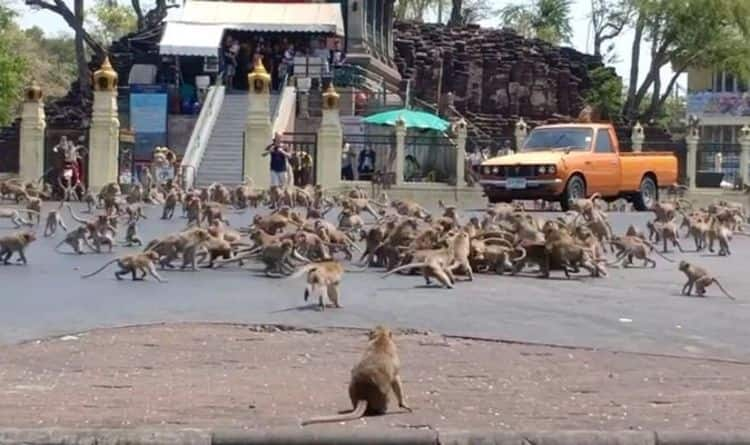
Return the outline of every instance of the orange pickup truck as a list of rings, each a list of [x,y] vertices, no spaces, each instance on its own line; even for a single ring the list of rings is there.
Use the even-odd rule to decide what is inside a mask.
[[[540,199],[559,202],[566,211],[572,199],[584,198],[598,192],[604,199],[611,200],[623,197],[633,202],[635,208],[640,211],[649,210],[658,199],[659,188],[674,185],[677,181],[678,169],[676,156],[669,152],[621,153],[614,128],[608,124],[578,123],[574,124],[550,125],[536,127],[531,131],[518,152],[510,155],[494,157],[483,162],[480,168],[480,182],[490,202],[508,202],[514,199]]]

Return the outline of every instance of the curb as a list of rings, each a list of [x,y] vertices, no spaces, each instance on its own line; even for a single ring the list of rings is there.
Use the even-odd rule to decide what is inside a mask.
[[[750,445],[750,432],[722,432],[678,431],[653,432],[649,431],[553,431],[531,432],[477,431],[394,430],[374,431],[354,431],[350,429],[273,429],[265,431],[233,430],[168,429],[146,428],[124,429],[82,429],[52,428],[30,429],[0,428],[0,445],[236,445],[275,444],[294,445],[302,444],[349,445],[394,445],[398,444],[421,445]]]

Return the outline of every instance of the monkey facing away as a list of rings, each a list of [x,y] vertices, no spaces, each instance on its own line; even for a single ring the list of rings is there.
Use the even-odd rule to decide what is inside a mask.
[[[61,201],[61,206],[54,210],[49,211],[47,215],[45,227],[44,232],[44,237],[54,236],[56,234],[58,226],[67,232],[68,230],[61,213],[62,205]]]
[[[735,300],[735,298],[725,290],[718,280],[709,273],[706,269],[692,264],[686,261],[681,261],[678,266],[680,271],[681,271],[686,275],[688,280],[683,287],[681,293],[690,297],[694,285],[697,293],[696,294],[700,297],[705,297],[705,289],[712,284],[715,283],[728,298]]]
[[[27,264],[27,259],[25,255],[25,249],[30,243],[36,240],[36,234],[33,232],[20,232],[13,234],[0,237],[0,261],[2,261],[4,265],[10,264],[9,260],[14,252],[17,252],[19,257],[18,262],[22,262],[24,265]]]
[[[403,385],[399,375],[400,362],[396,346],[389,328],[378,326],[370,334],[370,340],[367,348],[360,362],[352,369],[349,387],[349,394],[354,410],[346,414],[323,417],[318,417],[303,421],[301,425],[347,421],[356,419],[366,415],[381,415],[386,413],[391,392],[396,396],[399,407],[411,412],[411,408],[406,405]]]
[[[292,278],[298,278],[307,272],[307,284],[304,294],[304,300],[307,301],[312,294],[313,297],[318,296],[320,309],[325,311],[325,297],[329,299],[335,308],[342,308],[339,302],[340,290],[340,284],[344,269],[342,265],[337,261],[325,261],[308,264],[302,267],[289,277]]]
[[[161,283],[167,282],[161,278],[156,271],[154,262],[159,260],[159,253],[150,250],[145,252],[131,255],[127,255],[116,258],[106,263],[97,270],[89,274],[83,275],[82,278],[89,278],[101,272],[114,262],[121,269],[115,272],[115,276],[118,280],[122,280],[123,275],[132,274],[132,281],[141,281],[149,274]],[[137,276],[137,272],[141,272],[141,276]]]

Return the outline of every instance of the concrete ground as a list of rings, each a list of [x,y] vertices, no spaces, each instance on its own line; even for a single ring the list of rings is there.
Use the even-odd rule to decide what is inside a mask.
[[[365,332],[352,330],[290,331],[221,324],[175,324],[100,330],[0,347],[0,427],[34,428],[47,427],[102,428],[162,427],[264,430],[278,428],[299,428],[299,422],[311,416],[334,414],[350,407],[346,389],[350,367],[357,361],[367,340]],[[411,331],[395,334],[402,362],[401,374],[411,414],[392,406],[388,415],[357,420],[349,423],[309,426],[315,432],[331,431],[349,435],[356,432],[416,429],[447,431],[665,430],[726,432],[746,429],[750,410],[747,365],[700,359],[688,359],[467,340]]]
[[[369,328],[378,323],[456,335],[640,352],[750,360],[750,347],[744,327],[750,315],[750,279],[745,275],[750,257],[750,240],[738,235],[733,244],[733,256],[728,258],[692,253],[670,255],[675,259],[685,258],[708,267],[739,300],[731,301],[712,288],[707,299],[681,297],[679,291],[684,280],[676,265],[657,258],[657,269],[611,269],[608,278],[567,280],[558,274],[547,280],[531,276],[519,277],[478,275],[474,282],[459,282],[454,290],[425,287],[418,276],[394,276],[381,280],[379,272],[351,273],[344,276],[342,309],[319,312],[302,300],[303,279],[292,281],[260,277],[257,272],[232,267],[196,272],[164,272],[170,283],[116,281],[110,271],[84,281],[79,275],[92,271],[112,257],[107,254],[75,255],[63,247],[64,253],[55,253],[53,247],[63,236],[59,233],[55,238],[37,240],[28,251],[30,265],[0,267],[0,344],[103,327],[157,322],[198,321],[253,323],[280,323],[302,327],[354,327]],[[160,221],[158,208],[151,208],[142,226],[145,239],[183,228],[185,220]],[[623,231],[628,224],[643,225],[650,214],[613,214],[611,218],[616,231]],[[252,211],[231,216],[234,226],[249,224]],[[6,220],[1,220],[0,235],[13,232]],[[692,249],[692,243],[686,240],[685,247]]]

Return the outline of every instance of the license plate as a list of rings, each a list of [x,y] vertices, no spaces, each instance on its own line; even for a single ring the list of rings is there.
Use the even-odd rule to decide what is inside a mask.
[[[506,189],[526,189],[527,187],[527,179],[525,178],[507,178],[506,181]]]

